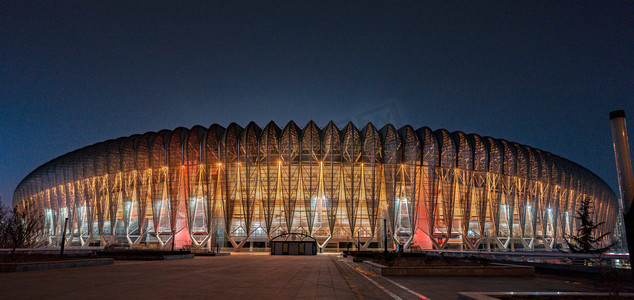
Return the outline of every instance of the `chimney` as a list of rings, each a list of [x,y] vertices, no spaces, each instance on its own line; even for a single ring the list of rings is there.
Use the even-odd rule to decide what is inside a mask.
[[[631,207],[634,196],[634,181],[628,141],[625,117],[625,112],[622,110],[616,110],[609,113],[611,124],[614,150],[619,183],[619,187],[623,204],[623,213],[627,214]]]

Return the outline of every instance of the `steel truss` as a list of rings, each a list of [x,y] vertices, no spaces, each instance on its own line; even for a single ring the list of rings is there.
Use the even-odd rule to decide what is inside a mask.
[[[219,125],[150,132],[98,143],[61,156],[37,168],[20,183],[14,194],[14,205],[37,203],[45,214],[49,242],[55,246],[65,237],[68,243],[83,246],[116,242],[134,245],[181,246],[202,247],[227,242],[239,250],[249,241],[265,241],[283,233],[304,233],[316,238],[321,248],[333,241],[353,241],[365,249],[375,242],[381,245],[383,232],[381,219],[387,219],[390,244],[424,248],[528,248],[552,249],[562,245],[562,239],[576,232],[575,211],[583,198],[593,198],[596,222],[604,222],[597,234],[614,230],[618,208],[615,195],[605,182],[583,167],[550,153],[508,141],[441,129],[434,131],[426,127],[415,130],[409,125],[398,129],[389,124],[378,130],[370,123],[360,130],[350,122],[341,130],[332,122],[320,129],[312,120],[302,129],[291,121],[281,130],[273,121],[262,128],[252,122],[244,128],[234,123],[225,128]],[[68,235],[61,237],[65,217],[70,219]]]

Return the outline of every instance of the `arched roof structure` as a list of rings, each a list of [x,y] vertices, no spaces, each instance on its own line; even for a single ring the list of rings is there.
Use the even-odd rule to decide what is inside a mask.
[[[81,244],[96,240],[104,242],[121,239],[133,244],[150,237],[163,245],[178,238],[173,234],[186,227],[188,242],[200,245],[220,232],[226,238],[278,235],[282,232],[302,232],[312,236],[355,237],[355,232],[377,242],[382,218],[387,219],[395,242],[407,245],[425,243],[435,248],[449,247],[458,236],[466,247],[473,248],[487,241],[503,248],[520,242],[530,249],[538,243],[553,248],[559,239],[575,233],[574,213],[584,196],[593,199],[596,220],[603,223],[600,232],[613,231],[618,210],[615,194],[603,180],[582,166],[551,153],[505,140],[425,127],[415,129],[408,125],[398,129],[389,123],[378,130],[371,122],[360,128],[349,122],[341,129],[332,122],[321,128],[311,121],[302,128],[292,121],[281,128],[272,121],[262,128],[252,121],[244,128],[234,122],[225,128],[217,124],[151,132],[109,140],[85,147],[53,159],[34,170],[15,189],[13,205],[29,202],[36,203],[45,210],[52,244],[59,240],[61,219],[68,216],[73,226],[67,238]],[[420,231],[425,238],[416,238]]]

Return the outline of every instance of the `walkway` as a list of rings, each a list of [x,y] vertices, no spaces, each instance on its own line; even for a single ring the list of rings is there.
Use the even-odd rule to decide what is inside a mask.
[[[117,261],[114,265],[16,273],[0,273],[0,294],[4,299],[47,298],[117,298],[204,298],[227,299],[445,299],[456,299],[458,291],[576,291],[593,290],[586,284],[542,276],[530,277],[383,277],[367,272],[348,260],[336,255],[293,256],[246,255],[242,254],[220,257],[199,257],[192,259],[169,261]]]

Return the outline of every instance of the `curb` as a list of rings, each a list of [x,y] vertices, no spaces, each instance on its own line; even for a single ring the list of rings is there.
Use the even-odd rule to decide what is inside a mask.
[[[110,258],[98,258],[96,259],[86,259],[78,260],[58,261],[33,262],[21,263],[0,263],[0,272],[19,272],[30,271],[45,270],[65,268],[69,268],[90,266],[94,266],[107,265],[114,264],[114,259]]]

